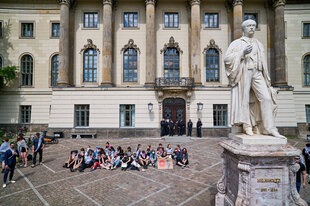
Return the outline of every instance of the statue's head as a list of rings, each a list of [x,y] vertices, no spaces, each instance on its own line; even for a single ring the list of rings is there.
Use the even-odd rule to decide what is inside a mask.
[[[253,37],[255,32],[256,24],[257,23],[253,20],[251,19],[247,19],[249,20],[245,20],[242,24],[242,28],[244,33],[244,36],[251,37]]]

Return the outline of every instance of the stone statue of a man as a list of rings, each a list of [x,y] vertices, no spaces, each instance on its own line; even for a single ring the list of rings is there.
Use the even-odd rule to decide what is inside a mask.
[[[275,95],[274,91],[270,84],[270,80],[263,46],[254,36],[256,26],[256,22],[252,20],[247,20],[242,23],[242,25],[244,36],[232,42],[227,51],[224,60],[227,74],[230,84],[232,87],[232,99],[231,122],[232,126],[242,126],[244,133],[248,135],[253,135],[253,133],[260,134],[270,135],[281,138],[285,138],[284,136],[280,135],[274,123],[275,115],[274,108],[276,108]]]

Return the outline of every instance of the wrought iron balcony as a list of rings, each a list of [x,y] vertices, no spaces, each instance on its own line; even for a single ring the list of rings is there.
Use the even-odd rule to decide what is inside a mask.
[[[155,78],[155,87],[158,88],[171,87],[175,87],[192,88],[194,85],[194,78],[183,77],[179,78],[169,78],[161,77],[159,78]]]

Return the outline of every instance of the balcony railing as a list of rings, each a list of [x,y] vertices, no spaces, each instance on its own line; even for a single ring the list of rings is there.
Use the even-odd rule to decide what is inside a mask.
[[[158,78],[155,78],[155,87],[159,88],[168,87],[183,87],[192,88],[194,85],[194,78],[183,77],[181,78],[169,78],[162,77]]]

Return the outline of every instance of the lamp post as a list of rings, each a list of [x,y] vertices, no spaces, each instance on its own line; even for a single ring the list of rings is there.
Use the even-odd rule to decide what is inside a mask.
[[[203,109],[203,103],[199,102],[198,104],[197,102],[197,110],[200,111]]]
[[[153,108],[153,104],[151,102],[150,104],[149,102],[148,107],[149,112],[151,112]]]

